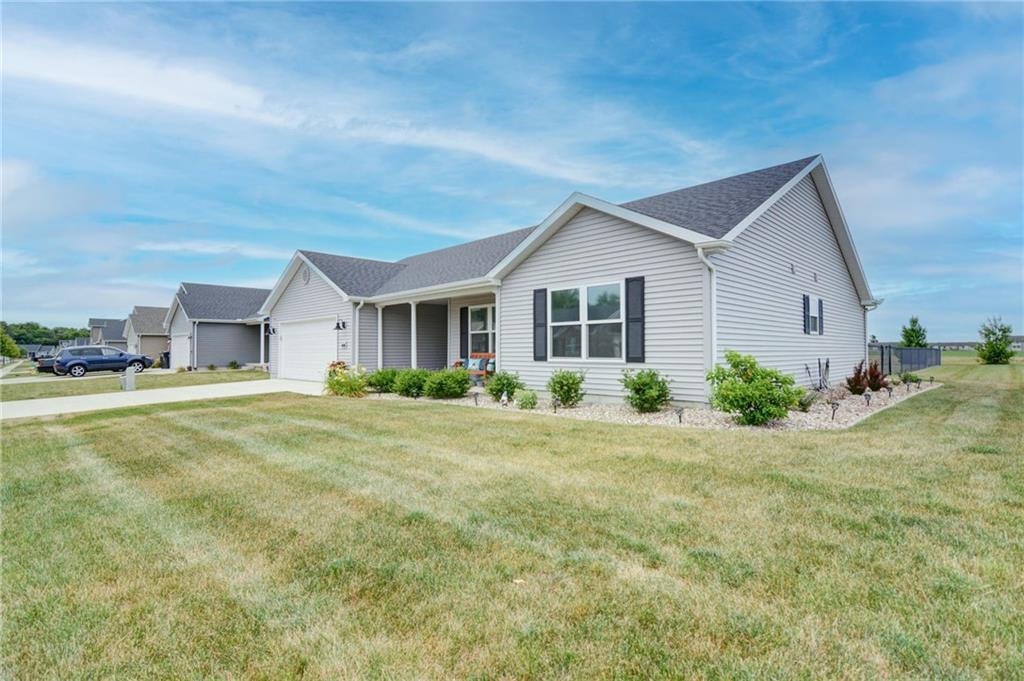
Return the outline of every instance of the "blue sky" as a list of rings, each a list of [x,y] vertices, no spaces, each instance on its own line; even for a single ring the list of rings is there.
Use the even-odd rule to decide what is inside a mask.
[[[1023,329],[1022,9],[1020,4],[737,4],[557,5],[3,4],[3,319],[79,325],[90,316],[125,316],[133,304],[167,305],[179,280],[270,287],[297,247],[387,260],[539,222],[574,189],[617,202],[823,152],[875,293],[887,300],[870,318],[870,331],[890,339],[910,314],[919,314],[933,339],[974,338],[982,318],[996,313]]]

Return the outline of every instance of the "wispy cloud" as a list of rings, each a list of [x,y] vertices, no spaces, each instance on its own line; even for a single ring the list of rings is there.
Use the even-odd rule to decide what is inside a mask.
[[[182,254],[205,256],[218,256],[231,255],[247,258],[267,260],[286,260],[291,257],[293,250],[265,247],[242,242],[232,242],[201,240],[186,240],[172,239],[167,241],[155,242],[141,242],[134,245],[134,250],[144,252],[158,252]]]

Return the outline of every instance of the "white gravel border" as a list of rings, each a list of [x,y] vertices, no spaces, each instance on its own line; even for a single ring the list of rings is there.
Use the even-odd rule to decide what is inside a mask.
[[[639,414],[625,404],[584,403],[573,408],[559,408],[556,413],[549,401],[540,401],[534,410],[520,410],[514,406],[503,407],[486,393],[478,390],[476,401],[472,392],[466,397],[455,399],[406,398],[395,394],[370,394],[364,400],[393,400],[442,404],[550,415],[561,417],[621,424],[685,427],[718,430],[777,431],[822,430],[838,430],[848,428],[868,417],[914,396],[941,387],[942,383],[922,383],[919,388],[902,386],[894,387],[891,399],[886,391],[872,393],[870,406],[863,396],[848,395],[839,401],[839,406],[833,421],[831,405],[823,399],[817,400],[806,413],[796,410],[790,411],[788,419],[772,422],[764,426],[745,426],[737,424],[730,415],[705,406],[686,407],[679,413],[677,409],[669,408],[653,414]]]

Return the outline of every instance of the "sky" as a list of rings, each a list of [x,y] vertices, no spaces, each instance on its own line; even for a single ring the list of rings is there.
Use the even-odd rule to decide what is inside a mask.
[[[541,222],[574,190],[619,202],[823,153],[875,296],[886,300],[869,318],[869,332],[891,341],[910,315],[919,315],[932,340],[973,340],[983,319],[996,314],[1024,333],[1024,138],[1024,9],[1020,3],[710,4],[22,4],[2,5],[2,319],[82,326],[88,317],[125,317],[134,305],[168,305],[180,280],[271,288],[296,248],[389,260]]]

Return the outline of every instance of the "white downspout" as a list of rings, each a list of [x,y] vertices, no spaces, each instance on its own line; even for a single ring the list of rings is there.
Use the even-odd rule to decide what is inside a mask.
[[[359,366],[359,324],[360,312],[366,301],[361,300],[355,310],[353,324],[353,334],[352,347],[353,357],[352,366]]]
[[[718,347],[717,336],[717,302],[716,269],[713,263],[709,260],[702,247],[697,246],[696,250],[698,258],[706,267],[709,273],[709,288],[710,340],[711,356],[708,368],[709,370],[713,369],[717,360],[717,351]]]

